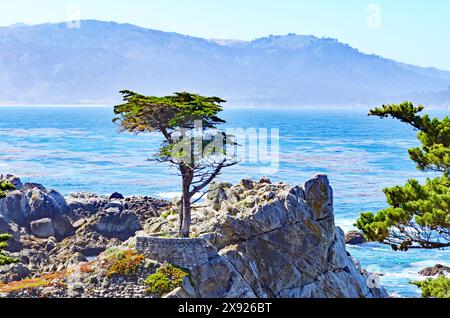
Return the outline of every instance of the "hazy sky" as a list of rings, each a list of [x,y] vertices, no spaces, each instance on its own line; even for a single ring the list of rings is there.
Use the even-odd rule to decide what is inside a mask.
[[[285,34],[289,33],[306,34],[336,38],[368,53],[374,53],[404,62],[425,66],[434,66],[450,71],[450,1],[446,0],[277,0],[13,0],[0,0],[0,25],[8,25],[20,22],[31,24],[66,21],[77,18],[79,10],[81,19],[94,19],[130,23],[145,27],[209,38],[251,39],[272,34]]]

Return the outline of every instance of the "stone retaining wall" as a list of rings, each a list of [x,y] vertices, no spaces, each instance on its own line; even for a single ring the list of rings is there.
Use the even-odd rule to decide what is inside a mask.
[[[190,239],[161,238],[148,236],[144,236],[142,237],[137,237],[136,248],[138,253],[146,255],[150,259],[161,262],[167,262],[180,267],[191,270],[196,267],[208,262],[207,240],[198,238]]]

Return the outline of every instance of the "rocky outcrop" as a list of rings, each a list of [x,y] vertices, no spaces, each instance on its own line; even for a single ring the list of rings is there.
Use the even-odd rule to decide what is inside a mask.
[[[207,240],[216,252],[209,254],[209,260],[191,270],[195,297],[253,297],[264,298],[269,297],[292,298],[355,298],[388,297],[383,288],[369,288],[368,275],[357,268],[346,250],[343,230],[334,225],[333,193],[326,176],[320,175],[301,186],[273,185],[265,179],[263,183],[244,180],[237,187],[228,184],[214,185],[212,194],[207,198],[209,206],[194,210],[193,229],[196,235]],[[193,293],[182,288],[169,296],[175,297]]]
[[[165,262],[188,267],[191,275],[190,280],[185,280],[183,286],[169,293],[166,297],[243,298],[373,298],[388,296],[384,289],[373,283],[373,277],[358,265],[347,252],[343,230],[334,226],[333,191],[326,176],[320,175],[300,186],[291,186],[284,184],[273,184],[266,177],[258,182],[243,180],[239,185],[223,184],[213,184],[206,202],[192,208],[192,235],[197,237],[191,241],[170,238],[177,228],[176,206],[148,198],[97,197],[93,195],[68,199],[72,224],[76,231],[74,235],[59,241],[53,237],[41,238],[24,234],[21,238],[24,248],[18,256],[29,272],[16,268],[18,277],[23,274],[36,276],[43,273],[64,273],[61,284],[48,286],[44,288],[11,293],[7,297],[156,297],[145,293],[145,277]],[[147,256],[140,266],[135,277],[116,277],[112,281],[106,274],[105,261],[116,247],[134,249]],[[38,226],[46,225],[49,232],[55,220],[49,217],[34,220]],[[95,260],[87,263],[87,257],[100,254]],[[80,268],[74,274],[70,269],[75,267]],[[49,193],[36,186],[42,193]],[[136,231],[136,237],[129,237]]]
[[[0,214],[4,217],[6,221],[15,223],[22,227],[29,227],[31,222],[46,218],[53,219],[60,219],[65,218],[70,209],[62,195],[53,190],[49,190],[38,184],[26,183],[22,185],[21,180],[15,177],[9,176],[9,179],[13,179],[18,187],[13,191],[9,192],[6,198],[0,200]]]
[[[126,210],[134,212],[139,218],[142,223],[151,218],[160,216],[160,210],[171,205],[169,202],[152,198],[146,196],[142,197],[128,197],[124,198],[120,193],[114,193],[110,196],[103,196],[90,193],[77,193],[75,194],[70,194],[66,199],[71,211],[78,216],[90,217],[100,212],[111,208],[115,208],[121,211]]]
[[[19,178],[8,174],[2,179],[14,184],[17,189],[9,192],[6,198],[0,200],[0,233],[8,233],[13,236],[8,242],[7,252],[12,252],[14,257],[19,258],[31,277],[54,271],[61,270],[90,258],[97,256],[108,248],[122,244],[122,242],[131,237],[147,223],[160,214],[160,210],[170,205],[168,202],[148,197],[133,197],[125,198],[116,192],[111,197],[85,193],[69,195],[66,199],[57,192],[50,190],[39,184],[27,183],[23,184]],[[17,277],[22,276],[12,276],[0,271],[0,278]]]
[[[20,178],[16,177],[17,176],[6,174],[8,175],[0,175],[0,180],[7,182],[11,184],[15,187],[16,190],[21,190],[25,187],[24,186],[21,181]]]
[[[345,234],[345,240],[346,244],[351,245],[359,245],[363,244],[367,242],[364,236],[364,234],[358,231],[352,230],[354,231],[349,231],[349,232]]]
[[[428,267],[420,271],[419,274],[423,276],[430,277],[445,275],[449,275],[450,277],[450,267],[445,266],[440,264],[438,264],[432,267]]]
[[[100,196],[95,194],[89,193],[77,193],[75,194],[71,194],[66,198],[69,206],[71,210],[80,214],[91,215],[96,213],[107,205],[109,201],[108,197],[104,196]]]
[[[64,239],[66,237],[74,235],[74,229],[70,222],[68,218],[57,215],[52,219],[48,218],[44,218],[39,220],[33,221],[30,223],[31,233],[37,237],[42,238],[55,237],[60,240]]]
[[[21,230],[16,224],[8,222],[1,214],[0,216],[0,234],[6,233],[12,235],[12,238],[8,241],[8,245],[5,249],[6,251],[11,252],[18,252],[22,249],[21,236],[22,235]]]

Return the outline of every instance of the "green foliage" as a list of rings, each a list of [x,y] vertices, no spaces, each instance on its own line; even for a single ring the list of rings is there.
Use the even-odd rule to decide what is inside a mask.
[[[216,97],[207,97],[184,92],[176,93],[171,96],[158,97],[152,96],[145,96],[126,90],[121,92],[125,103],[114,107],[115,114],[120,116],[115,118],[113,122],[120,122],[121,130],[137,134],[148,132],[161,132],[165,139],[155,157],[159,161],[177,163],[183,163],[192,167],[206,156],[225,152],[226,145],[231,143],[230,138],[223,133],[211,134],[204,134],[200,136],[189,135],[199,125],[203,131],[214,129],[219,125],[226,122],[217,116],[223,109],[220,104],[226,101]],[[197,162],[193,159],[197,158]]]
[[[5,254],[2,250],[8,246],[7,243],[7,242],[12,236],[8,234],[0,234],[0,266],[16,263],[19,261],[6,255]]]
[[[434,279],[428,279],[424,281],[418,282],[414,282],[412,283],[422,289],[422,297],[427,298],[450,298],[450,278],[443,276],[438,277],[440,278]]]
[[[414,107],[412,103],[406,102],[399,105],[385,105],[370,111],[369,115],[383,118],[392,117],[410,125],[419,130],[418,138],[421,143],[421,148],[414,148],[409,150],[409,154],[412,160],[416,163],[419,170],[424,171],[436,171],[441,172],[448,177],[450,173],[450,120],[448,116],[441,120],[436,118],[432,119],[427,115],[421,116],[418,114],[424,110],[423,106]]]
[[[14,185],[13,185],[10,183],[2,181],[0,181],[0,199],[6,197],[6,191],[13,190],[15,189]]]
[[[185,92],[175,94],[171,96],[158,97],[152,96],[145,96],[126,90],[120,92],[123,96],[125,103],[114,108],[115,114],[121,116],[114,119],[114,121],[120,121],[123,130],[135,133],[158,131],[167,131],[173,129],[184,128],[189,129],[194,127],[194,121],[201,120],[204,126],[208,128],[215,128],[217,124],[226,122],[216,115],[224,109],[219,105],[226,101],[216,97],[206,97]]]
[[[169,96],[159,97],[141,95],[124,89],[121,93],[125,103],[114,107],[114,111],[117,116],[113,121],[119,123],[122,131],[134,133],[159,132],[163,135],[164,139],[158,152],[154,155],[154,159],[159,162],[167,162],[178,167],[182,180],[182,203],[179,228],[180,236],[189,237],[189,232],[191,220],[191,205],[196,202],[191,202],[195,195],[204,189],[221,173],[222,169],[236,164],[235,151],[229,152],[230,147],[233,151],[237,144],[232,141],[232,137],[218,130],[216,126],[226,122],[217,116],[223,109],[221,105],[226,100],[216,97],[209,97],[183,92]]]
[[[446,177],[428,179],[425,185],[421,185],[417,180],[409,180],[407,184],[403,187],[398,186],[384,190],[390,207],[380,211],[375,215],[369,212],[361,214],[361,217],[357,221],[356,225],[365,235],[368,240],[391,244],[394,249],[406,250],[412,247],[414,243],[423,248],[439,248],[449,245],[450,239],[450,215],[449,211],[450,203],[450,180]]]
[[[146,282],[149,287],[147,291],[149,293],[163,295],[168,293],[183,285],[184,278],[190,276],[189,272],[183,269],[170,264],[164,264],[155,273],[151,275],[147,278]]]
[[[441,120],[437,119],[430,119],[428,115],[422,116],[417,115],[425,108],[421,106],[415,107],[410,103],[405,102],[399,105],[389,105],[372,110],[369,115],[383,117],[390,117],[401,120],[419,130],[418,138],[422,144],[421,148],[410,149],[409,153],[412,160],[416,162],[418,169],[422,171],[428,171],[441,172],[443,175],[434,179],[428,179],[425,185],[421,185],[417,180],[409,180],[405,186],[398,186],[384,190],[389,207],[375,214],[370,212],[362,213],[355,225],[363,232],[368,240],[389,244],[396,250],[401,250],[405,251],[411,248],[441,248],[450,246],[450,178],[449,174],[450,162],[450,121],[448,117]]]

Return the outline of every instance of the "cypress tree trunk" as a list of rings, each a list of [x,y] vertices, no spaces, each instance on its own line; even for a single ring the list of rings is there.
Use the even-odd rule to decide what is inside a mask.
[[[183,219],[181,225],[181,227],[180,236],[184,238],[189,238],[190,236],[191,216],[191,204],[190,200],[189,195],[187,196],[183,196]]]
[[[191,168],[185,167],[180,167],[182,175],[182,196],[180,205],[179,222],[179,236],[185,238],[190,238],[191,214],[191,201],[190,188],[193,178],[193,172]]]

